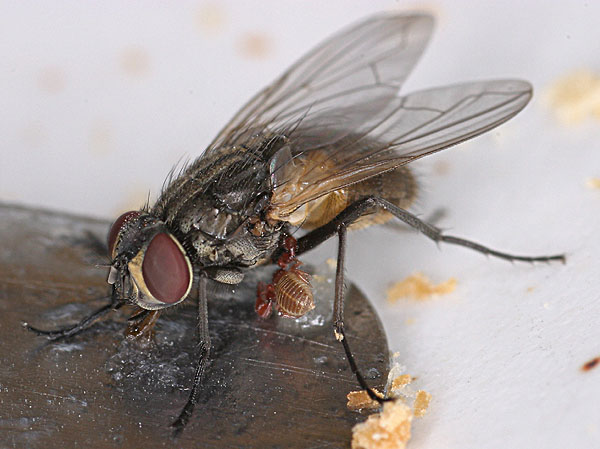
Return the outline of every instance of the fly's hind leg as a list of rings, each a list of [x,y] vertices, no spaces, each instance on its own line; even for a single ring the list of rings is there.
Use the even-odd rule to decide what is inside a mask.
[[[390,213],[397,218],[436,242],[443,242],[466,247],[484,254],[510,261],[537,262],[566,261],[566,256],[562,254],[543,256],[527,256],[515,255],[495,250],[475,242],[455,236],[443,234],[440,229],[423,221],[413,214],[402,208],[382,198],[370,196],[357,200],[342,211],[331,221],[312,231],[298,240],[298,255],[317,246],[337,233],[341,226],[347,227],[356,220],[376,208],[380,208]]]
[[[382,198],[370,196],[357,200],[348,206],[329,222],[310,232],[298,240],[297,255],[301,254],[317,246],[334,235],[338,235],[339,240],[335,287],[334,318],[334,331],[336,339],[342,343],[350,366],[362,388],[366,390],[371,398],[381,403],[387,399],[382,398],[369,387],[357,366],[349,346],[344,330],[343,308],[344,290],[344,265],[347,228],[364,215],[372,213],[375,209],[383,209],[436,242],[444,242],[466,247],[485,254],[511,261],[540,262],[560,261],[564,263],[566,259],[564,254],[544,256],[518,256],[494,250],[477,243],[457,237],[443,234],[438,228],[423,221],[406,210]]]

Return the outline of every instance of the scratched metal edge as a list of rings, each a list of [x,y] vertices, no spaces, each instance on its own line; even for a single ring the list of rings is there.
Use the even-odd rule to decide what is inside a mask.
[[[22,321],[45,323],[59,312],[71,319],[96,306],[100,300],[94,296],[105,289],[105,274],[87,263],[84,249],[69,247],[69,235],[76,237],[86,229],[103,239],[109,225],[106,221],[81,216],[0,203],[0,309],[2,313],[0,332],[2,336],[0,378],[0,443],[8,447],[62,447],[79,443],[99,447],[196,447],[200,443],[205,447],[349,447],[351,426],[365,417],[345,409],[345,393],[358,388],[343,356],[342,346],[334,340],[330,324],[297,332],[290,328],[290,320],[257,320],[251,302],[239,299],[243,289],[237,292],[238,297],[212,302],[210,309],[211,336],[215,342],[215,357],[198,408],[189,426],[178,440],[173,440],[167,425],[185,402],[193,368],[186,353],[193,352],[194,307],[183,307],[168,315],[157,327],[158,357],[151,350],[146,358],[170,367],[179,377],[171,382],[155,382],[159,375],[173,373],[151,366],[147,372],[138,369],[136,357],[145,357],[144,350],[125,348],[122,334],[124,316],[115,317],[81,337],[58,345],[48,345],[22,328]],[[346,310],[348,337],[361,367],[369,374],[376,373],[370,381],[376,386],[383,385],[388,366],[388,348],[381,322],[368,302],[354,286],[349,286]],[[184,360],[183,366],[176,366],[172,359]],[[119,382],[117,374],[131,376]],[[61,223],[62,230],[49,229]],[[52,277],[56,283],[44,283]]]

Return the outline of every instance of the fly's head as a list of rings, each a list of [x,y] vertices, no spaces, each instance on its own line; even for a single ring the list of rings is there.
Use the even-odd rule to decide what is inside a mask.
[[[175,236],[170,233],[163,222],[143,211],[131,211],[120,216],[113,224],[109,232],[108,239],[109,254],[112,261],[107,283],[113,285],[113,299],[133,304],[148,310],[156,310],[172,306],[184,300],[191,290],[193,279],[192,265],[184,249]]]

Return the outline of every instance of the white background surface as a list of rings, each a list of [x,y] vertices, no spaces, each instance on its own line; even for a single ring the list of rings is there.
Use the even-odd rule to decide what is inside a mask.
[[[517,118],[491,133],[413,165],[424,187],[414,211],[427,215],[440,206],[447,211],[440,225],[455,234],[474,239],[498,249],[524,254],[569,253],[568,265],[514,265],[448,246],[438,248],[424,237],[385,229],[371,229],[350,235],[348,273],[374,303],[383,319],[392,349],[400,352],[408,373],[418,377],[416,386],[433,393],[429,415],[415,422],[411,448],[600,448],[600,368],[583,374],[579,366],[600,353],[598,338],[598,276],[600,191],[586,188],[585,179],[600,176],[600,123],[591,119],[577,126],[563,127],[541,100],[544,89],[577,67],[600,71],[600,2],[506,2],[439,1],[422,4],[384,1],[301,1],[177,2],[168,7],[166,2],[35,2],[3,0],[0,4],[0,143],[0,199],[108,218],[142,204],[149,189],[155,196],[169,169],[183,157],[195,158],[243,102],[315,44],[342,27],[375,11],[420,9],[435,13],[438,23],[430,47],[406,85],[404,91],[472,79],[514,77],[529,79],[537,90],[534,100]],[[407,300],[391,305],[384,300],[386,285],[419,270],[437,282],[457,277],[457,291],[434,300],[418,303]],[[316,259],[334,255],[333,242],[315,252]]]

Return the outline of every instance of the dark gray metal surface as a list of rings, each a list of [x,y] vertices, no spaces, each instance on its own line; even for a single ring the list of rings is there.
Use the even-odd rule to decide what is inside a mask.
[[[255,280],[250,279],[234,291],[214,291],[209,302],[210,330],[214,348],[199,403],[189,425],[176,441],[169,426],[186,402],[195,364],[195,309],[193,301],[161,316],[157,325],[155,343],[146,343],[123,337],[126,313],[114,313],[85,333],[54,344],[23,329],[23,321],[45,329],[72,324],[107,301],[106,270],[93,265],[101,261],[88,246],[87,232],[103,238],[110,224],[101,221],[16,207],[0,205],[0,447],[24,448],[105,447],[302,448],[349,448],[352,426],[363,417],[346,409],[346,393],[359,387],[346,362],[341,345],[334,340],[330,318],[333,285],[327,272],[315,278],[317,310],[302,323],[277,317],[264,322],[253,311]],[[382,327],[371,306],[356,288],[349,287],[346,306],[347,334],[358,361],[374,386],[382,386],[387,372],[388,350]]]

